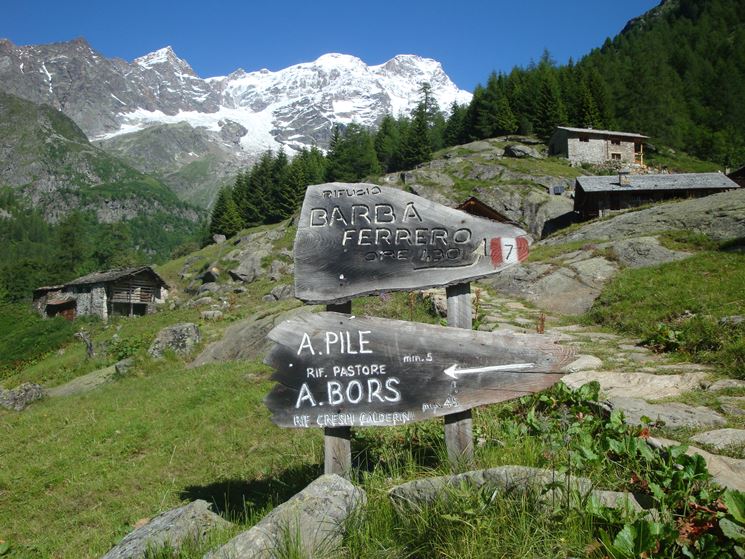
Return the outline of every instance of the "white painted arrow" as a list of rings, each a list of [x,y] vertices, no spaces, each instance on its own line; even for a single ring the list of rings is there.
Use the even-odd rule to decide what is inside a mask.
[[[469,374],[496,371],[507,371],[532,368],[536,365],[533,363],[520,363],[516,364],[511,364],[490,366],[474,368],[457,369],[457,364],[452,365],[443,371],[448,376],[454,379],[457,378],[457,374]]]

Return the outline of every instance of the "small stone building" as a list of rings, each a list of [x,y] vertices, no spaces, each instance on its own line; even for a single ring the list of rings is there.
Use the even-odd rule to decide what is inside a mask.
[[[643,204],[674,199],[696,198],[738,188],[737,184],[723,174],[716,173],[635,175],[620,173],[616,175],[604,176],[581,176],[576,179],[574,198],[574,211],[579,214],[580,219],[589,219],[605,215],[610,212],[636,207]]]
[[[168,293],[168,284],[149,266],[91,273],[63,285],[40,287],[35,290],[33,296],[33,307],[44,317],[62,316],[70,321],[79,316],[93,315],[105,320],[111,315],[122,315],[127,316],[142,315],[154,312],[156,305],[164,302]]]
[[[585,163],[601,165],[610,162],[622,165],[644,165],[644,143],[649,137],[640,134],[616,131],[565,127],[557,127],[549,142],[549,155],[565,157],[574,165]]]

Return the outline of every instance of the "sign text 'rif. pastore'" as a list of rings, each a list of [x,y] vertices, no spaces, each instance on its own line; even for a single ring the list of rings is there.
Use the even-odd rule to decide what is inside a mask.
[[[558,345],[548,335],[482,332],[378,318],[360,318],[332,312],[314,313],[307,312],[285,321],[271,331],[268,336],[275,344],[264,361],[275,369],[272,379],[278,382],[265,400],[275,423],[285,427],[393,426],[459,412],[479,405],[511,399],[542,390],[557,382],[564,373],[560,369],[572,359],[572,348]]]

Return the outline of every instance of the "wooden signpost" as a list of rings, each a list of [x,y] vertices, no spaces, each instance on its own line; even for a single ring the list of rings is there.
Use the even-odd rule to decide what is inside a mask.
[[[272,379],[278,382],[265,400],[274,422],[284,428],[394,426],[465,411],[475,406],[515,398],[541,390],[557,382],[563,374],[560,370],[571,358],[571,349],[554,343],[548,337],[535,334],[498,334],[379,318],[355,317],[333,312],[308,313],[283,322],[267,335],[275,344],[264,361],[275,369]]]
[[[309,303],[327,303],[344,301],[356,296],[394,290],[410,290],[461,283],[493,274],[526,259],[529,248],[529,237],[518,227],[481,218],[431,201],[401,190],[369,184],[330,183],[308,187],[301,212],[294,248],[295,260],[295,296]]]
[[[296,297],[308,303],[325,303],[329,312],[302,315],[276,326],[268,336],[275,344],[265,361],[274,368],[277,384],[265,400],[274,422],[283,427],[322,427],[325,431],[325,473],[346,473],[351,469],[350,427],[390,426],[444,416],[447,451],[453,467],[467,465],[472,458],[471,407],[497,402],[539,391],[555,383],[562,375],[560,369],[571,358],[571,350],[538,335],[472,332],[470,281],[494,274],[527,258],[530,238],[518,227],[473,216],[401,190],[370,184],[331,183],[307,187],[294,246]],[[447,286],[449,328],[401,321],[350,317],[352,297],[380,292],[421,289],[435,286]]]

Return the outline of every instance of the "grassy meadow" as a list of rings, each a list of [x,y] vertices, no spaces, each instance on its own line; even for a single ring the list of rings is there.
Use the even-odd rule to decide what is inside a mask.
[[[265,316],[300,305],[297,301],[265,302],[261,297],[277,284],[260,278],[243,293],[231,293],[223,321],[204,321],[196,308],[179,305],[145,317],[67,323],[41,320],[19,307],[0,308],[0,347],[12,357],[0,363],[0,384],[9,388],[26,381],[55,386],[129,356],[135,360],[131,372],[86,394],[42,399],[21,413],[0,410],[0,558],[98,558],[143,520],[200,497],[236,526],[178,551],[154,551],[150,559],[195,559],[260,519],[268,510],[292,496],[323,471],[323,441],[321,431],[276,428],[262,400],[271,388],[270,370],[257,360],[191,367],[173,353],[156,362],[145,354],[154,336],[162,327],[180,322],[198,322],[204,338],[199,349],[221,337],[224,329],[240,319]],[[386,493],[393,486],[413,479],[449,473],[440,420],[402,427],[359,429],[353,435],[353,480],[367,491],[369,505],[350,518],[346,536],[335,556],[343,558],[410,558],[613,557],[736,557],[735,538],[724,534],[718,523],[726,521],[744,531],[745,519],[714,508],[727,501],[736,512],[740,498],[711,484],[703,462],[675,450],[663,457],[645,442],[656,426],[628,427],[616,413],[609,418],[598,414],[596,386],[573,394],[560,385],[539,395],[474,410],[475,467],[520,465],[554,469],[560,473],[589,478],[597,489],[638,491],[650,499],[659,516],[608,510],[594,500],[568,493],[544,507],[537,495],[499,495],[456,487],[448,502],[405,512],[393,506]],[[625,270],[608,288],[584,320],[638,335],[654,335],[660,323],[672,328],[679,343],[659,350],[675,351],[683,359],[710,356],[723,375],[739,375],[741,333],[731,339],[733,345],[693,352],[683,322],[699,317],[717,325],[721,317],[745,313],[745,256],[705,242],[674,236],[666,241],[698,250],[696,257],[650,270]],[[421,298],[400,293],[354,300],[353,313],[427,322],[440,321]],[[195,275],[214,262],[224,262],[229,246],[213,245],[164,265],[160,271],[174,287],[172,296],[183,299],[181,272],[186,264]],[[81,327],[93,336],[97,356],[88,359],[84,344],[72,335]],[[534,258],[550,261],[561,253],[550,247]],[[709,526],[692,535],[681,532],[682,525]],[[276,244],[287,244],[291,231]]]

